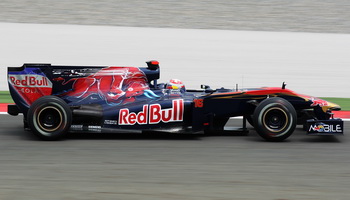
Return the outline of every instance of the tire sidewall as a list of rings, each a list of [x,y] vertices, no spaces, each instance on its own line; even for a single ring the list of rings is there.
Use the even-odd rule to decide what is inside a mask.
[[[296,126],[296,112],[293,106],[287,101],[281,98],[277,97],[266,99],[260,103],[254,112],[253,119],[256,131],[260,136],[269,141],[282,141],[289,137],[294,131]],[[283,127],[278,131],[274,131],[266,125],[266,114],[272,110],[278,110],[285,115],[286,121]]]
[[[29,126],[34,134],[44,140],[58,140],[63,138],[67,134],[71,124],[72,118],[72,114],[70,109],[68,105],[61,99],[55,96],[44,96],[35,101],[31,106],[28,111],[27,117]],[[51,131],[44,130],[39,124],[39,116],[40,112],[48,108],[53,108],[60,116],[59,120],[60,120],[59,126],[55,130]]]

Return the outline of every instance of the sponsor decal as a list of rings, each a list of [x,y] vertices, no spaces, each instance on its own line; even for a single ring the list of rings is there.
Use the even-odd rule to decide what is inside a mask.
[[[313,132],[326,133],[341,133],[343,132],[342,127],[340,124],[330,124],[320,123],[322,124],[318,124],[310,125],[309,130],[309,132]]]
[[[43,96],[50,95],[51,95],[52,89],[52,83],[46,76],[38,74],[34,74],[30,73],[28,74],[9,74],[8,79],[9,83],[13,86],[24,101],[29,105],[30,105],[37,99]]]
[[[48,79],[47,77],[41,75],[37,75],[29,74],[27,75],[9,75],[9,79],[11,84],[18,87],[37,87],[35,88],[42,87],[48,87],[52,88],[52,84]]]
[[[183,121],[184,107],[184,103],[183,99],[172,100],[172,107],[170,108],[162,109],[161,105],[157,104],[143,105],[143,110],[137,113],[133,112],[130,112],[128,108],[120,109],[119,113],[118,124],[121,125],[132,125],[136,124],[136,123],[141,125],[146,124],[157,124],[161,122],[165,123],[172,122],[179,122]]]
[[[80,130],[86,131],[101,132],[102,132],[102,127],[100,126],[88,125],[90,126],[78,125],[71,125],[70,130],[77,131],[82,131]]]
[[[104,124],[111,125],[118,125],[118,124],[117,120],[106,120],[105,119]]]

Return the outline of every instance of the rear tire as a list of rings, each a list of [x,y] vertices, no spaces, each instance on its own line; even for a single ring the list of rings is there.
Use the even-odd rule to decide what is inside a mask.
[[[294,131],[296,126],[297,120],[296,112],[293,106],[289,102],[282,98],[275,97],[273,98],[269,98],[262,101],[257,107],[254,112],[253,116],[253,120],[255,129],[259,135],[263,138],[268,141],[279,142],[284,140],[290,136]]]
[[[33,103],[28,111],[27,116],[27,121],[30,128],[33,134],[44,140],[58,140],[63,138],[67,134],[72,122],[72,113],[69,107],[66,102],[59,98],[55,96],[45,96],[38,99]]]

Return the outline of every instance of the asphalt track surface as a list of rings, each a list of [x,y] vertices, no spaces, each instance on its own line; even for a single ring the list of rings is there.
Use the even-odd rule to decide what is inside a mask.
[[[151,199],[201,199],[284,199],[350,199],[349,184],[349,130],[342,137],[323,137],[305,136],[302,130],[298,129],[290,139],[282,143],[269,143],[262,140],[252,131],[246,136],[221,135],[203,136],[141,135],[72,135],[67,140],[56,142],[47,142],[39,141],[29,133],[22,129],[21,117],[0,115],[1,126],[0,133],[0,200],[77,199]],[[312,32],[326,33],[350,33],[349,18],[349,1],[344,0],[330,1],[258,1],[204,1],[199,6],[197,1],[155,1],[118,1],[106,0],[100,1],[86,0],[54,1],[37,0],[33,1],[4,0],[0,1],[0,22],[33,23],[132,26],[240,30]],[[132,46],[132,54],[128,50],[123,54],[116,52],[122,42],[117,41],[116,46],[107,37],[106,42],[111,44],[99,46],[94,44],[98,52],[89,53],[81,50],[91,48],[70,41],[60,42],[67,38],[54,37],[56,44],[39,34],[40,41],[31,35],[15,37],[15,41],[1,35],[3,46],[1,67],[12,66],[12,62],[41,62],[45,61],[69,64],[80,64],[84,61],[90,64],[112,63],[119,64],[121,59],[127,64],[141,63],[150,57],[149,53],[145,55],[140,53],[133,58],[135,48],[143,50],[142,46],[151,47],[155,45]],[[306,47],[297,45],[296,51],[286,48],[294,55],[308,55],[296,57],[298,61],[310,57],[305,66],[314,66],[327,71],[327,66],[347,65],[348,60],[338,52],[348,52],[347,40],[340,40],[346,36],[339,34],[340,39],[328,41],[325,45],[333,54],[315,51]],[[270,65],[277,59],[283,61],[275,65],[294,64],[282,59],[268,45],[267,50],[261,50],[268,59],[260,61],[257,66]],[[156,52],[154,57],[169,65],[176,62]],[[208,55],[194,57],[204,63],[213,58]],[[314,48],[322,50],[323,43],[311,43]],[[180,54],[169,54],[181,61],[186,57]],[[246,51],[253,52],[262,48],[253,46]],[[237,54],[233,51],[231,55],[239,55],[232,60],[241,58],[241,51]],[[244,63],[256,57],[247,55]],[[25,43],[25,37],[33,40],[34,46],[31,42]],[[40,27],[37,35],[48,28]],[[17,42],[7,46],[6,40]],[[266,52],[273,52],[273,57],[266,56]],[[345,122],[345,129],[348,130],[350,122]],[[183,51],[175,46],[169,46],[177,51]],[[170,53],[160,46],[165,55]],[[15,33],[21,33],[29,29],[25,28]],[[336,45],[329,45],[329,41],[335,41]],[[71,43],[75,48],[64,46]],[[98,54],[106,57],[95,58]],[[110,59],[114,56],[119,62]],[[83,40],[87,45],[92,42]],[[282,42],[281,46],[289,46]],[[346,67],[341,70],[345,74]]]
[[[144,135],[86,134],[72,134],[66,140],[54,142],[39,141],[29,132],[22,130],[22,116],[0,115],[1,124],[0,137],[0,200],[23,199],[27,200],[50,199],[124,199],[148,199],[152,200],[163,199],[199,199],[314,199],[350,199],[349,183],[350,141],[348,131],[342,136],[330,136],[326,137],[314,136],[306,136],[299,126],[295,133],[283,143],[272,143],[263,141],[252,129],[248,135],[229,135],[221,134],[206,136],[148,134]],[[230,125],[238,126],[241,120],[231,120]],[[350,123],[345,121],[345,130],[350,130]]]

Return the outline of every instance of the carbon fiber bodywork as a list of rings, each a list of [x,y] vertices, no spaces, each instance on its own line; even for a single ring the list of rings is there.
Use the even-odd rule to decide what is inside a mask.
[[[44,96],[54,96],[63,99],[70,108],[73,117],[71,129],[84,131],[109,129],[110,130],[129,130],[142,131],[147,130],[196,133],[207,130],[223,130],[226,123],[230,117],[242,116],[250,122],[256,108],[260,103],[266,99],[278,97],[288,101],[296,111],[299,124],[306,124],[307,119],[324,120],[329,120],[331,116],[330,110],[341,110],[338,105],[316,98],[299,94],[285,88],[285,83],[279,88],[271,88],[267,87],[250,89],[228,89],[222,88],[214,90],[207,86],[202,89],[177,91],[167,88],[165,84],[156,82],[160,76],[160,70],[158,61],[149,61],[147,68],[127,67],[85,66],[57,66],[49,64],[25,64],[21,67],[8,67],[8,81],[11,95],[16,105],[11,107],[9,114],[23,113],[26,122],[28,111],[33,103],[38,99]]]

